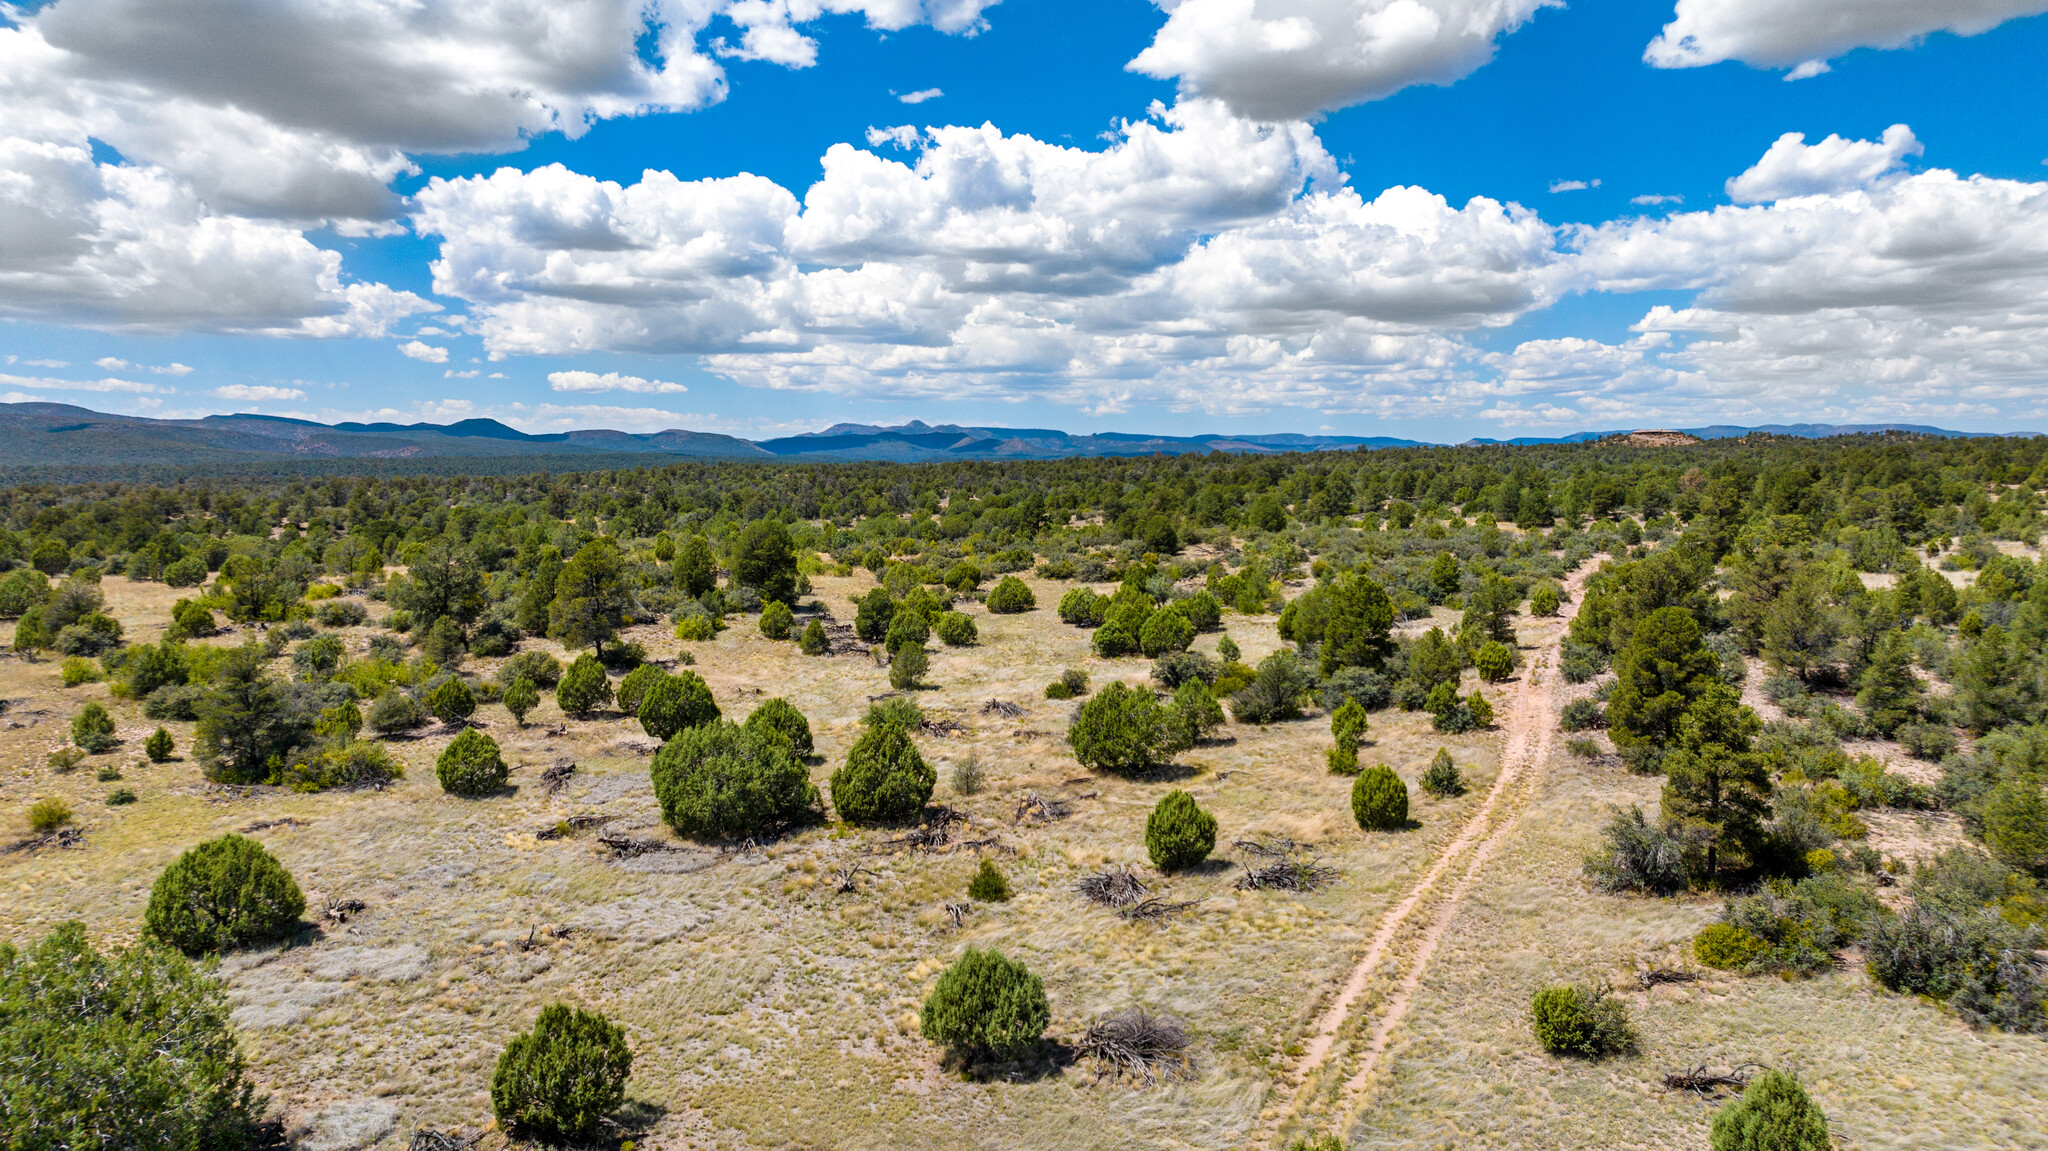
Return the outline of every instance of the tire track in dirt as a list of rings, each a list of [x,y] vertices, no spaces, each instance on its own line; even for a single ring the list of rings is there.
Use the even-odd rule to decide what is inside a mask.
[[[1263,1143],[1269,1143],[1317,1094],[1317,1074],[1329,1060],[1352,1017],[1354,1006],[1372,983],[1414,917],[1435,893],[1434,914],[1422,931],[1391,994],[1379,1005],[1357,1068],[1330,1106],[1340,1121],[1338,1131],[1348,1127],[1356,1098],[1366,1087],[1412,1005],[1433,954],[1485,866],[1504,845],[1534,794],[1552,747],[1557,711],[1555,674],[1564,634],[1576,612],[1585,580],[1597,566],[1597,558],[1567,576],[1569,602],[1561,608],[1557,630],[1538,649],[1521,678],[1505,721],[1506,734],[1500,768],[1482,803],[1404,897],[1385,912],[1365,950],[1323,1015],[1288,1078],[1296,1089]],[[1470,858],[1447,893],[1436,892],[1441,878],[1469,851]]]

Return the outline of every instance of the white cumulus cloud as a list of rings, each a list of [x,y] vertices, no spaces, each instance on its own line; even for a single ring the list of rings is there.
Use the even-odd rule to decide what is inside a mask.
[[[898,95],[897,99],[902,103],[914,105],[944,96],[942,89],[934,87]]]
[[[225,385],[211,390],[213,395],[221,398],[249,402],[292,400],[304,399],[306,394],[302,389],[262,385]]]
[[[398,350],[407,357],[422,362],[439,364],[448,362],[449,354],[446,348],[429,345],[420,340],[414,339],[398,346]]]
[[[1380,98],[1416,84],[1451,84],[1491,60],[1499,37],[1524,25],[1540,7],[1562,6],[1562,0],[1153,0],[1170,15],[1154,39],[1127,67],[1154,78],[1177,80],[1183,95],[1217,97],[1241,115],[1262,120],[1296,119]]]
[[[1802,133],[1787,133],[1781,136],[1755,165],[1726,183],[1727,194],[1738,203],[1756,203],[1807,195],[1825,195],[1866,186],[1902,169],[1907,156],[1921,155],[1923,148],[1908,125],[1894,124],[1877,141],[1847,140],[1832,134],[1817,144],[1807,145]]]
[[[1906,47],[1937,31],[1974,36],[2012,19],[2048,12],[2048,0],[1949,0],[1935,5],[1921,0],[1678,0],[1672,19],[1646,49],[1645,60],[1660,68],[1697,67],[1734,59],[1761,68],[1795,68],[1795,79],[1827,72],[1825,61],[1861,47],[1888,49]]]
[[[565,392],[596,392],[619,391],[650,394],[668,394],[686,392],[688,388],[682,384],[611,372],[600,374],[579,370],[550,372],[547,378],[553,390]]]

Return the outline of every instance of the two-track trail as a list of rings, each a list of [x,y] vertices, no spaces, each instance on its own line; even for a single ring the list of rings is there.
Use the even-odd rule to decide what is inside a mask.
[[[1497,776],[1476,809],[1408,891],[1383,914],[1363,953],[1323,1012],[1283,1084],[1287,1098],[1256,1145],[1274,1143],[1283,1133],[1316,1130],[1344,1133],[1410,1008],[1434,953],[1485,866],[1509,840],[1519,818],[1536,795],[1557,727],[1557,666],[1564,633],[1576,611],[1583,583],[1597,563],[1589,563],[1567,577],[1568,600],[1549,635],[1532,654],[1500,718],[1505,743]]]

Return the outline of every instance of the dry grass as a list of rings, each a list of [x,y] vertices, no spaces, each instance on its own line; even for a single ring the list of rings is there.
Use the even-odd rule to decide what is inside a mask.
[[[978,862],[976,851],[872,850],[895,833],[818,827],[746,854],[695,848],[614,861],[590,829],[542,842],[533,833],[577,813],[609,816],[604,833],[664,839],[646,774],[650,743],[630,721],[605,717],[544,736],[562,718],[549,698],[521,729],[495,704],[477,714],[514,766],[512,794],[474,802],[441,795],[430,768],[446,733],[392,744],[408,775],[389,791],[322,795],[212,788],[188,758],[150,766],[139,753],[149,723],[132,702],[110,701],[125,745],[62,777],[42,764],[72,712],[106,685],[62,689],[55,661],[1,660],[0,808],[9,820],[44,795],[69,801],[87,835],[84,848],[0,857],[0,937],[21,943],[72,917],[109,942],[133,937],[155,873],[192,842],[270,819],[303,821],[253,832],[292,867],[315,909],[331,898],[361,899],[366,909],[310,935],[310,946],[230,957],[221,964],[256,1071],[291,1125],[397,1148],[416,1125],[485,1124],[490,1070],[506,1038],[554,999],[600,1007],[628,1027],[638,1056],[630,1094],[655,1118],[640,1147],[1241,1147],[1272,1102],[1276,1071],[1350,967],[1380,914],[1444,846],[1497,774],[1499,733],[1439,737],[1420,714],[1378,713],[1362,756],[1416,779],[1440,744],[1453,750],[1470,790],[1442,802],[1415,791],[1414,831],[1366,837],[1349,821],[1349,779],[1326,774],[1327,717],[1260,729],[1235,726],[1182,758],[1189,776],[1145,782],[1086,777],[1064,748],[1069,704],[1043,700],[1042,687],[1070,665],[1086,668],[1095,686],[1145,677],[1146,661],[1099,661],[1051,609],[1063,586],[1032,580],[1041,608],[1019,616],[977,615],[979,647],[935,650],[923,707],[968,729],[918,742],[940,771],[972,753],[986,769],[978,794],[934,796],[994,829],[1016,899],[950,918]],[[1653,1085],[1664,1071],[1701,1062],[1752,1060],[1801,1068],[1855,1147],[2040,1146],[2048,1088],[2039,1041],[1971,1033],[1927,1005],[1871,993],[1857,971],[1799,984],[1729,980],[1630,994],[1645,1028],[1645,1056],[1601,1067],[1557,1063],[1534,1052],[1522,1010],[1535,984],[1565,975],[1630,981],[1636,961],[1663,956],[1715,912],[1710,900],[1628,901],[1587,893],[1577,862],[1612,801],[1654,801],[1651,784],[1559,753],[1513,841],[1481,878],[1436,958],[1352,1136],[1358,1146],[1531,1146],[1659,1147],[1701,1145],[1707,1104]],[[998,1083],[961,1081],[915,1033],[915,1011],[945,965],[965,946],[999,947],[1045,977],[1056,1037],[1077,1040],[1093,1020],[1136,1006],[1186,1021],[1197,1075],[1144,1089],[1096,1083],[1086,1066]],[[1074,883],[1110,863],[1144,865],[1144,816],[1170,787],[1187,788],[1220,819],[1219,842],[1282,836],[1313,846],[1343,879],[1319,893],[1235,891],[1237,852],[1208,869],[1153,882],[1152,895],[1199,905],[1162,923],[1130,923],[1075,896]],[[854,740],[868,697],[887,690],[885,671],[858,655],[811,659],[740,622],[713,641],[689,645],[724,711],[736,719],[768,695],[786,695],[812,720],[821,786]],[[109,601],[136,639],[160,633],[175,592],[108,578]],[[1225,617],[1251,663],[1278,645],[1270,617]],[[1042,824],[1011,821],[1025,792],[1070,801],[1071,815]],[[818,593],[843,620],[869,579],[817,578]],[[558,795],[544,794],[540,772],[566,757],[579,767]],[[660,627],[636,635],[662,658],[682,647]],[[1020,718],[982,713],[989,698],[1024,705]],[[139,803],[104,807],[113,786],[133,787]],[[96,783],[92,766],[119,763],[121,783]],[[185,754],[190,725],[169,724]],[[867,868],[841,893],[840,872]]]

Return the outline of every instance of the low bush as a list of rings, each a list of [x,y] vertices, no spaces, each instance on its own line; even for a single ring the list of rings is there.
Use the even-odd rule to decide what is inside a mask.
[[[69,688],[80,686],[87,683],[99,682],[104,678],[100,664],[96,661],[76,656],[68,656],[60,664],[60,677],[64,687]]]
[[[855,824],[872,824],[907,820],[917,815],[929,800],[936,781],[936,771],[925,761],[903,727],[891,722],[868,727],[850,750],[846,761],[831,777],[832,803],[844,821]]]
[[[1722,1107],[1713,1118],[1709,1138],[1710,1151],[1829,1151],[1832,1146],[1827,1118],[1794,1077],[1781,1071],[1768,1070],[1750,1081],[1740,1098]]]
[[[1221,670],[1216,661],[1200,653],[1188,651],[1166,653],[1155,661],[1151,677],[1169,691],[1174,690],[1188,682],[1198,680],[1206,684],[1214,684]]]
[[[899,691],[913,690],[920,685],[929,669],[929,654],[921,643],[906,640],[892,649],[889,671],[889,682],[892,689]]]
[[[658,683],[670,677],[669,673],[660,666],[650,663],[639,666],[622,677],[615,687],[614,703],[621,712],[629,716],[638,716],[647,691]]]
[[[429,714],[426,707],[404,689],[396,686],[386,687],[373,702],[366,718],[367,726],[381,734],[390,735],[419,728],[425,724]]]
[[[503,787],[509,773],[495,740],[474,728],[465,728],[436,758],[436,776],[444,792],[467,797],[478,797],[493,794]]]
[[[1148,818],[1145,838],[1149,859],[1162,873],[1183,870],[1204,861],[1214,848],[1217,826],[1215,817],[1200,808],[1189,793],[1177,789],[1170,792],[1160,800]]]
[[[2043,1010],[2044,987],[2036,954],[2044,945],[2041,927],[2012,924],[1988,906],[1964,911],[1941,910],[1917,902],[1898,917],[1879,920],[1865,940],[1866,967],[1873,979],[1887,988],[1948,1001],[1968,1023],[2024,1033],[2048,1030],[2048,1016]]]
[[[361,603],[344,600],[332,600],[321,605],[314,614],[322,626],[330,628],[344,628],[364,625],[367,620],[367,609]]]
[[[1600,744],[1595,740],[1583,737],[1567,740],[1565,744],[1567,752],[1576,757],[1589,760],[1599,758],[1603,753]]]
[[[1770,946],[1763,939],[1742,928],[1726,923],[1714,923],[1703,929],[1694,936],[1692,949],[1697,960],[1708,967],[1724,970],[1743,970]]]
[[[1077,698],[1087,694],[1089,687],[1088,675],[1080,669],[1067,669],[1058,680],[1047,686],[1044,694],[1047,699],[1064,699]]]
[[[96,701],[88,701],[73,718],[70,725],[71,740],[74,745],[90,754],[96,754],[111,750],[118,744],[113,721],[103,704]]]
[[[53,1151],[64,1148],[149,1148],[155,1151],[228,1151],[257,1145],[257,1123],[268,1106],[249,1080],[220,984],[175,952],[146,944],[102,955],[91,946],[82,923],[68,922],[25,951],[0,947],[0,1065],[7,1068],[1,1112],[13,1147],[26,1151]]]
[[[1080,707],[1080,712],[1069,728],[1068,739],[1076,759],[1086,768],[1121,774],[1138,774],[1159,764],[1170,745],[1172,733],[1168,729],[1166,715],[1150,691],[1132,688],[1120,681],[1114,681]]]
[[[1791,975],[1815,974],[1833,967],[1835,952],[1860,935],[1883,911],[1875,897],[1839,872],[1806,877],[1793,884],[1781,879],[1770,880],[1757,894],[1730,899],[1724,907],[1723,921],[1761,939],[1765,945],[1745,966],[1746,972]]]
[[[1064,593],[1057,607],[1058,615],[1063,622],[1074,626],[1093,629],[1103,626],[1109,603],[1108,597],[1102,596],[1085,587],[1075,587]]]
[[[73,811],[63,799],[51,797],[32,803],[27,810],[27,820],[32,831],[38,834],[46,834],[56,830],[73,820]]]
[[[800,652],[809,656],[818,656],[830,654],[830,640],[820,620],[813,617],[803,629],[798,640]]]
[[[1421,788],[1427,793],[1438,798],[1448,798],[1463,794],[1466,788],[1460,772],[1447,749],[1440,748],[1419,780]]]
[[[588,652],[578,656],[564,673],[556,688],[557,703],[564,712],[583,718],[612,701],[614,692],[602,664]]]
[[[543,651],[527,651],[512,655],[497,669],[496,678],[500,684],[507,687],[523,677],[539,689],[549,689],[558,685],[563,673],[563,665],[553,656]]]
[[[693,614],[680,619],[675,625],[674,634],[677,638],[686,642],[705,642],[715,638],[717,629],[716,623],[709,615]]]
[[[1402,828],[1408,823],[1409,797],[1406,785],[1392,769],[1385,765],[1376,765],[1360,773],[1352,786],[1351,805],[1355,820],[1361,829],[1369,831]]]
[[[465,723],[474,713],[477,706],[475,696],[465,681],[458,677],[451,676],[431,691],[426,700],[427,707],[443,724],[458,725]]]
[[[1561,648],[1560,671],[1567,682],[1576,684],[1588,682],[1606,670],[1608,662],[1606,653],[1599,647],[1566,640]]]
[[[1051,1018],[1041,979],[1022,965],[992,950],[969,949],[943,973],[920,1011],[920,1034],[965,1059],[1012,1059],[1028,1053],[1037,1042]]]
[[[325,749],[318,755],[287,768],[280,781],[296,790],[309,792],[384,787],[403,776],[403,766],[381,746],[370,741],[350,740]]]
[[[46,764],[54,774],[67,774],[77,768],[86,759],[86,752],[75,747],[62,747],[49,753],[46,759]]]
[[[1261,661],[1251,681],[1231,696],[1232,717],[1239,723],[1266,724],[1300,717],[1304,698],[1313,683],[1308,670],[1294,653],[1283,649],[1272,653]]]
[[[1656,895],[1668,895],[1685,889],[1689,882],[1682,845],[1663,830],[1649,823],[1640,808],[1617,810],[1604,829],[1601,849],[1585,858],[1583,872],[1596,888],[1610,892],[1633,892]]]
[[[971,796],[980,792],[985,785],[985,771],[978,757],[970,753],[966,758],[954,765],[949,776],[949,785],[956,794],[964,796]]]
[[[1513,674],[1516,664],[1515,654],[1509,647],[1497,641],[1489,641],[1481,646],[1473,657],[1473,664],[1482,679],[1487,682],[1502,682]]]
[[[1195,638],[1195,629],[1184,613],[1174,607],[1152,613],[1139,630],[1139,650],[1149,658],[1157,658],[1168,653],[1185,651]]]
[[[652,737],[665,741],[681,731],[706,725],[721,718],[721,713],[707,684],[695,672],[686,671],[674,676],[664,675],[649,688],[640,703],[638,714],[643,730]]]
[[[758,624],[760,632],[766,638],[777,641],[784,641],[788,639],[794,626],[793,612],[788,605],[778,600],[770,600],[762,608]]]
[[[1012,890],[1006,878],[991,859],[984,857],[975,875],[968,886],[968,894],[971,899],[982,902],[1008,902],[1012,897]]]
[[[513,680],[505,689],[502,701],[504,705],[514,718],[517,725],[523,727],[526,717],[540,702],[539,691],[533,681],[522,676]]]
[[[906,696],[897,695],[885,697],[870,704],[861,721],[864,726],[870,728],[893,726],[906,731],[916,731],[923,723],[923,713],[915,700]]]
[[[1529,611],[1532,616],[1543,618],[1555,617],[1560,610],[1562,599],[1560,590],[1556,585],[1546,582],[1539,585],[1532,591],[1529,602]]]
[[[554,1141],[589,1142],[605,1133],[605,1119],[621,1105],[633,1061],[624,1030],[599,1014],[556,1004],[543,1008],[531,1031],[514,1037],[498,1060],[490,1088],[494,1113],[500,1124],[521,1136]]]
[[[978,642],[978,629],[972,617],[958,611],[948,611],[939,614],[934,621],[934,631],[940,640],[947,645],[956,647],[971,646]]]
[[[152,763],[161,763],[170,759],[175,750],[175,740],[165,727],[159,726],[146,740],[144,746],[145,755]]]
[[[1035,595],[1026,583],[1014,576],[1005,576],[989,592],[985,602],[988,610],[996,614],[1013,614],[1034,610],[1036,606]]]
[[[1589,698],[1578,698],[1568,702],[1561,710],[1559,727],[1564,732],[1573,733],[1606,728],[1606,715],[1598,702]]]
[[[1604,988],[1553,986],[1538,991],[1532,999],[1532,1024],[1539,1043],[1550,1053],[1596,1059],[1635,1052],[1640,1039],[1630,1020],[1625,1004]]]
[[[1327,710],[1334,712],[1348,700],[1355,703],[1368,712],[1386,708],[1393,704],[1393,682],[1383,673],[1359,667],[1339,668],[1323,681],[1318,691],[1318,702]]]
[[[137,794],[130,788],[117,788],[106,797],[105,802],[107,806],[122,806],[135,803],[138,799]]]
[[[682,835],[704,840],[759,835],[782,827],[812,823],[823,814],[819,793],[786,737],[766,726],[745,726],[719,721],[679,731],[656,753],[650,773],[664,821]]]
[[[258,841],[231,833],[199,844],[183,853],[157,877],[144,916],[144,933],[191,956],[270,942],[293,934],[305,909],[305,898],[290,873]]]
[[[1895,736],[1904,750],[1913,757],[1929,761],[1939,761],[1957,750],[1959,743],[1955,729],[1945,724],[1915,723],[1904,725],[1897,729]]]
[[[1108,621],[1096,629],[1091,639],[1091,648],[1097,656],[1108,660],[1137,654],[1140,650],[1139,638],[1130,628],[1120,621]]]
[[[807,717],[786,699],[775,697],[763,702],[750,713],[744,723],[746,729],[769,732],[786,739],[799,759],[808,758],[814,751],[813,737]]]

